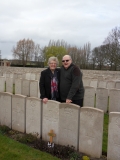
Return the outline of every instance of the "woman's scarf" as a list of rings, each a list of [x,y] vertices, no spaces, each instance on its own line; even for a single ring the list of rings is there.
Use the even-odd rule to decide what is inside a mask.
[[[54,71],[54,75],[52,72],[51,75],[51,100],[56,100],[57,97],[58,99],[58,84],[57,71]]]

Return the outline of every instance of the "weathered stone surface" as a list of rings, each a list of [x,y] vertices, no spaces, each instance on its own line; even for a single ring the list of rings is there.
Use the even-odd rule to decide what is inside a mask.
[[[39,81],[35,80],[30,80],[30,97],[34,97],[39,98],[40,97],[39,86]]]
[[[0,79],[0,92],[4,92],[5,90],[5,77],[1,76]]]
[[[15,94],[22,94],[22,79],[20,78],[16,78],[15,81]]]
[[[97,88],[98,84],[98,79],[91,79],[90,86],[96,88]]]
[[[109,112],[120,112],[120,89],[110,89],[109,92]]]
[[[80,107],[78,105],[72,104],[62,103],[60,104],[59,117],[59,138],[58,143],[62,145],[65,145],[74,146],[77,151],[78,148],[78,134],[79,128],[78,130],[79,125],[79,121]]]
[[[22,95],[28,96],[29,98],[30,94],[30,80],[26,79],[23,79],[22,86]]]
[[[41,119],[41,115],[42,117],[41,112],[41,100],[37,98],[29,97],[30,98],[26,98],[26,133],[31,133],[38,136],[39,137],[41,137],[41,124],[42,126]]]
[[[98,88],[107,88],[107,81],[103,80],[99,80],[98,83]]]
[[[102,154],[102,142],[103,130],[103,126],[104,112],[101,110],[95,108],[87,107],[82,107],[80,110],[80,124],[79,141],[79,151],[87,154],[93,157],[100,158],[100,157]]]
[[[7,92],[2,92],[4,93],[0,92],[0,123],[1,125],[5,125],[9,127],[10,129],[12,125],[11,121],[12,115],[11,116],[12,111],[12,107],[11,109],[12,105],[12,94]]]
[[[13,78],[7,77],[6,78],[6,92],[14,93],[13,92]]]
[[[107,112],[108,102],[108,89],[106,88],[97,88],[96,91],[96,108],[103,110],[105,114]]]
[[[108,141],[107,156],[107,160],[120,160],[120,112],[111,112],[109,115],[109,122],[108,137]]]
[[[60,103],[56,101],[50,100],[45,104],[43,102],[43,110],[42,114],[43,112],[42,119],[42,139],[48,141],[49,141],[50,137],[49,139],[48,133],[51,131],[49,130],[53,130],[56,135],[56,137],[54,137],[53,142],[57,144],[58,144],[58,140],[59,128],[59,105]]]
[[[120,81],[116,81],[115,86],[116,89],[120,89]]]
[[[22,132],[25,132],[26,116],[25,112],[26,102],[26,96],[20,95],[12,95],[12,129]]]
[[[85,106],[94,107],[95,99],[95,88],[93,87],[85,86],[84,89],[85,87],[84,101],[83,106]]]

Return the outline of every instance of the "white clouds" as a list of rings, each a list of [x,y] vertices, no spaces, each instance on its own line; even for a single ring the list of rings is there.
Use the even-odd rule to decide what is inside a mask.
[[[69,44],[73,45],[77,45],[78,47],[82,47],[85,43],[90,42],[92,47],[94,47],[102,44],[102,43],[110,31],[116,26],[120,26],[120,0],[100,0],[102,1],[91,0],[85,1],[81,0],[60,0],[62,1],[54,0],[49,1],[47,0],[24,0],[19,1],[11,0],[5,0],[0,3],[0,50],[2,50],[2,57],[11,57],[8,55],[12,55],[11,50],[14,44],[21,39],[25,38],[29,38],[43,46],[47,45],[50,39],[55,40],[62,39]]]

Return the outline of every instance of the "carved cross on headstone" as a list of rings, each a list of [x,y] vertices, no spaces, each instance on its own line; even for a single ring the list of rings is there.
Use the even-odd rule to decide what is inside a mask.
[[[54,142],[53,141],[53,137],[57,136],[56,135],[53,131],[54,130],[49,130],[51,131],[47,134],[50,136],[50,143]]]

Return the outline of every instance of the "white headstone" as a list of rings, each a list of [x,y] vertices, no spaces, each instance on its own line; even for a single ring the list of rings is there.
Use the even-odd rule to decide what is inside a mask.
[[[5,77],[5,82],[6,80],[6,74],[7,73],[3,72],[3,77]]]
[[[22,79],[18,78],[16,78],[15,81],[15,94],[22,94]]]
[[[29,98],[30,94],[30,80],[26,79],[23,79],[22,84],[22,95],[28,96]]]
[[[98,83],[98,88],[106,88],[107,86],[107,81],[103,80],[99,80]]]
[[[5,90],[5,77],[2,77],[1,75],[0,80],[0,92],[4,92]]]
[[[79,151],[86,154],[91,156],[92,157],[100,158],[100,157],[102,154],[102,144],[103,128],[104,112],[101,110],[95,108],[87,107],[82,107],[80,110],[80,124],[79,141]]]
[[[96,88],[97,88],[98,84],[98,80],[96,79],[91,79],[90,86]]]
[[[40,97],[39,86],[39,81],[35,80],[30,80],[30,97],[35,97],[39,98]]]
[[[91,78],[89,78],[85,77],[84,79],[83,77],[83,85],[86,86],[90,86]]]
[[[20,95],[13,95],[12,98],[12,129],[19,131],[24,133],[25,131],[25,127],[26,121],[25,123],[26,117],[25,113],[26,101],[26,96]]]
[[[115,88],[115,81],[107,81],[107,87],[108,89],[112,89]]]
[[[38,73],[36,75],[36,80],[40,81],[38,80],[40,80],[40,75],[42,74]]]
[[[85,86],[84,89],[85,87],[84,101],[83,106],[85,106],[94,107],[95,103],[94,105],[95,101],[95,88],[93,87]]]
[[[6,78],[6,92],[14,93],[13,92],[13,78],[7,77]]]
[[[30,77],[31,73],[26,73],[25,75],[25,79],[31,80],[30,79]]]
[[[120,112],[111,112],[109,115],[109,122],[108,137],[108,141],[107,156],[107,160],[120,160]]]
[[[115,86],[116,89],[120,89],[120,81],[116,81]]]
[[[30,80],[35,80],[36,78],[36,73],[31,73],[30,78]]]
[[[12,94],[11,93],[3,92],[4,93],[0,92],[0,123],[1,125],[5,125],[9,127],[10,129],[12,124],[11,122],[11,118],[12,108],[11,110],[12,104]]]
[[[17,73],[17,78],[23,78],[23,74],[21,73]]]
[[[48,133],[51,131],[49,130],[53,130],[56,135],[56,137],[54,137],[53,142],[57,144],[58,144],[58,140],[59,126],[59,105],[60,103],[56,101],[50,100],[45,104],[43,102],[43,108],[42,123],[42,139],[46,141],[49,141],[50,137],[49,138]]]
[[[97,88],[96,91],[96,108],[103,110],[106,114],[107,111],[108,103],[108,89],[106,88]]]
[[[110,89],[109,92],[109,112],[120,112],[120,89]]]
[[[41,119],[41,115],[42,117],[41,112],[41,100],[37,98],[33,98],[29,97],[30,98],[26,98],[26,133],[30,133],[34,135],[38,135],[36,136],[41,137],[41,124],[42,126]]]
[[[80,107],[77,105],[73,104],[61,103],[60,106],[59,123],[59,139],[58,143],[61,145],[65,145],[74,146],[77,151],[78,147],[78,135],[79,119]]]

